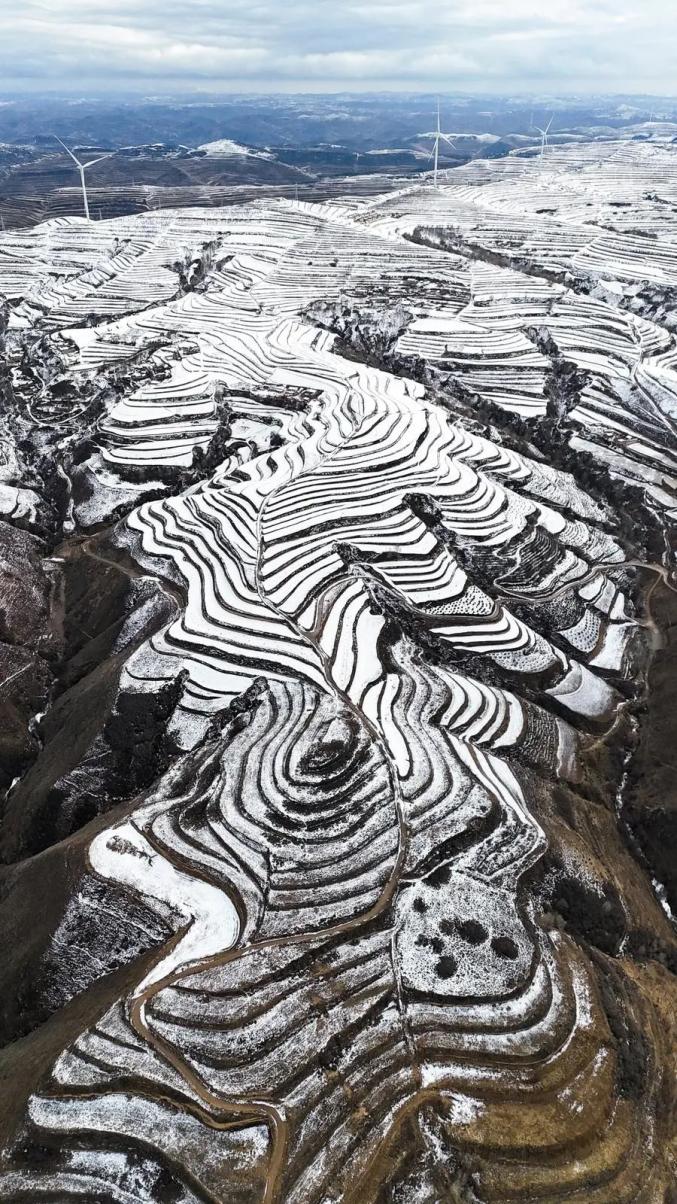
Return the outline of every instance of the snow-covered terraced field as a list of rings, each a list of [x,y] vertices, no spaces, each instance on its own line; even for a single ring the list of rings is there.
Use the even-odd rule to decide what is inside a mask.
[[[105,379],[117,390],[77,468],[88,473],[90,530],[119,516],[96,498],[139,492],[114,537],[143,573],[173,582],[181,609],[124,659],[120,692],[151,697],[173,682],[180,691],[167,728],[176,762],[146,795],[92,835],[87,854],[94,874],[172,919],[175,932],[118,999],[67,1044],[29,1100],[26,1126],[0,1183],[0,1199],[238,1201],[295,1204],[386,1200],[373,1186],[393,1175],[415,1114],[430,1158],[476,1200],[658,1204],[675,1181],[660,1085],[665,1060],[658,1006],[642,985],[621,986],[652,1072],[622,1091],[617,1019],[598,984],[600,954],[553,919],[535,885],[559,835],[562,872],[583,883],[590,908],[606,901],[605,833],[613,819],[587,777],[606,735],[619,726],[649,659],[654,629],[641,604],[641,559],[669,580],[664,534],[677,506],[677,345],[659,307],[632,308],[643,286],[677,287],[675,224],[655,211],[677,203],[676,148],[607,143],[551,148],[544,162],[515,155],[448,173],[441,188],[410,184],[385,197],[313,203],[266,199],[237,207],[163,211],[93,223],[67,217],[0,238],[0,289],[10,300],[9,336],[40,330],[70,381]],[[650,552],[631,539],[617,511],[628,483],[644,490],[644,519],[658,531]],[[382,342],[313,320],[317,307],[368,316]],[[629,914],[637,891],[661,933],[670,925],[634,866],[617,907]],[[555,789],[594,820],[552,819]],[[42,1165],[40,1142],[63,1144],[62,1161]],[[29,389],[19,355],[11,362],[16,393]],[[576,474],[576,448],[601,465]],[[210,461],[227,406],[223,454]]]

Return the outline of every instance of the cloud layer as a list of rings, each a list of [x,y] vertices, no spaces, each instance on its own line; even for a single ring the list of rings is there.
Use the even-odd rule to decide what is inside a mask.
[[[671,0],[467,0],[153,0],[11,0],[0,13],[0,73],[4,89],[61,90],[131,88],[243,91],[402,89],[437,88],[494,92],[535,89],[675,93],[674,64],[677,47],[677,5]]]

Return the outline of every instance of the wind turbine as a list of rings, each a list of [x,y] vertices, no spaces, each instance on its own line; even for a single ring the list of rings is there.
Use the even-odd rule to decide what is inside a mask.
[[[84,210],[86,218],[90,220],[90,212],[86,187],[85,174],[86,169],[103,160],[113,156],[117,151],[109,152],[90,161],[84,164],[75,155],[58,136],[54,135],[55,140],[64,148],[79,170],[83,200]]]
[[[435,136],[434,147],[430,157],[431,159],[434,155],[434,170],[433,179],[434,187],[437,187],[438,182],[439,147],[441,139],[447,142],[453,149],[457,149],[451,138],[446,134],[441,131],[440,118],[440,106],[438,100],[437,109],[437,126]]]
[[[541,146],[541,160],[544,159],[546,149],[549,144],[548,139],[548,134],[553,123],[554,117],[551,118],[547,126],[543,129],[540,127],[535,127],[537,131],[541,134],[542,139]]]

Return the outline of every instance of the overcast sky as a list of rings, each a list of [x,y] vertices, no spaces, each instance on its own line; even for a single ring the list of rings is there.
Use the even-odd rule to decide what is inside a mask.
[[[192,0],[0,0],[0,87],[4,90],[129,90],[308,91],[386,89],[502,92],[508,90],[677,93],[677,0]]]

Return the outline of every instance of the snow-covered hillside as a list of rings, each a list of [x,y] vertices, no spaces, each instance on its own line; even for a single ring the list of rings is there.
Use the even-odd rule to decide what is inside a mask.
[[[50,572],[59,576],[82,555],[125,574],[143,594],[121,635],[98,635],[48,697],[37,746],[6,796],[7,859],[50,856],[28,840],[34,788],[66,732],[63,690],[80,725],[104,646],[111,673],[101,725],[50,789],[98,800],[87,825],[58,829],[105,895],[138,901],[162,932],[127,961],[90,927],[73,956],[70,996],[86,999],[96,987],[87,958],[124,977],[70,1028],[27,1092],[11,1134],[0,1199],[284,1202],[473,1200],[658,1204],[675,1180],[666,1099],[671,1089],[664,1025],[676,992],[677,949],[648,820],[627,845],[631,758],[640,743],[649,671],[661,637],[651,598],[676,588],[669,533],[677,511],[677,222],[677,149],[657,143],[583,143],[485,161],[376,197],[309,203],[271,199],[231,208],[165,210],[98,223],[68,217],[0,237],[0,292],[7,296],[5,456],[0,497],[6,522],[50,542]],[[110,786],[122,715],[162,701],[161,732],[150,774]],[[47,457],[63,485],[46,502]],[[61,591],[66,615],[76,589]]]

